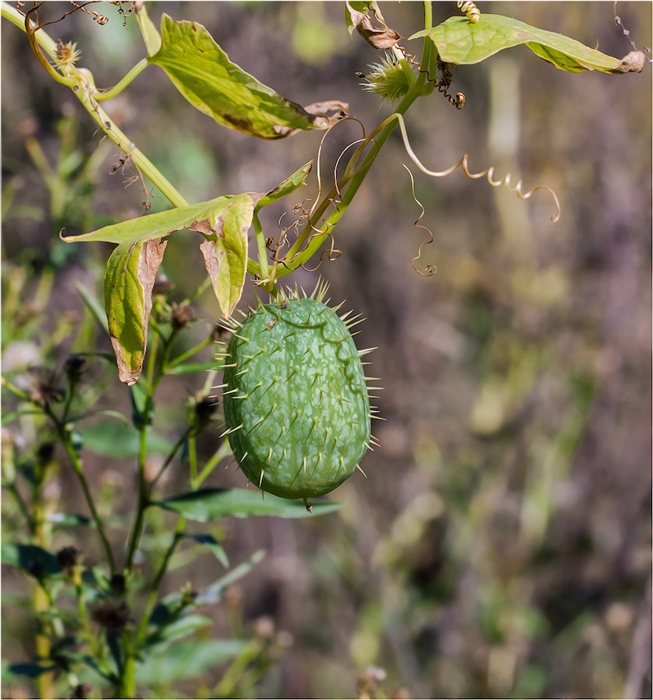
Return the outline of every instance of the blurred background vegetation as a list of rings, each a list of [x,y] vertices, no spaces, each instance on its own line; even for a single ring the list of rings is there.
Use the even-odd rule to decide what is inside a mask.
[[[522,48],[456,71],[452,90],[466,93],[466,106],[458,112],[437,94],[417,102],[406,118],[413,148],[428,168],[444,169],[468,152],[472,172],[494,165],[523,179],[526,187],[547,183],[561,197],[562,219],[551,225],[552,203],[544,192],[526,202],[459,173],[433,181],[415,170],[416,191],[435,239],[418,262],[438,266],[433,278],[416,275],[410,262],[427,234],[412,224],[419,215],[403,163],[409,164],[399,137],[390,140],[335,234],[342,257],[312,273],[301,271],[289,280],[312,289],[318,273],[331,282],[331,297],[367,317],[358,337],[360,347],[376,346],[371,373],[382,378],[380,447],[362,461],[368,479],[356,474],[333,495],[346,503],[340,513],[311,521],[229,520],[219,524],[226,551],[236,563],[262,547],[269,553],[253,573],[234,586],[215,616],[214,636],[237,636],[245,630],[276,639],[274,659],[237,675],[220,687],[225,695],[271,697],[473,697],[651,697],[651,72],[618,76],[562,73]],[[110,249],[102,244],[64,245],[57,237],[62,226],[70,235],[143,213],[141,185],[126,186],[118,151],[104,139],[67,89],[52,82],[30,53],[24,33],[2,22],[3,276],[3,366],[61,365],[72,350],[109,349],[90,321],[74,285],[81,282],[101,297],[101,274]],[[234,62],[296,103],[342,99],[370,131],[392,109],[361,89],[356,71],[365,72],[380,55],[345,28],[343,4],[332,2],[153,2],[150,13],[156,24],[162,13],[203,23]],[[184,101],[157,67],[149,67],[124,94],[106,104],[113,118],[191,202],[243,191],[266,192],[317,153],[321,132],[268,143],[219,127]],[[75,40],[99,87],[110,87],[145,53],[134,19],[105,4],[93,7],[111,19],[102,27],[80,12],[47,29],[55,39]],[[632,48],[614,20],[613,2],[485,2],[479,8],[563,33],[618,57]],[[133,510],[136,473],[131,463],[89,453],[85,462],[93,487],[116,518]],[[15,601],[25,580],[4,570],[3,652],[10,662],[32,654],[30,617]],[[194,236],[183,234],[171,238],[163,267],[182,300],[204,274]],[[167,381],[155,428],[174,440],[186,399],[205,379]],[[651,3],[618,3],[617,12],[640,48],[651,45]],[[222,566],[207,555],[166,579],[163,592],[214,581]],[[386,22],[406,37],[422,28],[421,3],[381,3]],[[338,153],[361,134],[351,121],[328,134],[324,152],[326,178]],[[80,492],[63,465],[51,482],[52,496],[77,512]],[[99,362],[91,377],[107,385],[106,406],[128,409],[128,392]],[[197,339],[203,338],[219,311],[209,292],[197,301]],[[74,544],[93,562],[95,539],[70,529],[55,536],[59,546]],[[214,473],[212,486],[245,485],[244,477],[231,469]],[[314,186],[291,197],[282,226],[293,220],[292,207],[316,195]],[[207,671],[202,692],[209,695],[223,676],[224,665]],[[170,469],[169,490],[184,488],[184,464]],[[278,237],[281,207],[264,220],[267,235]],[[436,23],[457,12],[454,2],[436,2]],[[41,11],[54,20],[70,7],[53,1]],[[202,436],[205,458],[216,450],[217,433]],[[3,441],[34,440],[13,427],[3,433]],[[149,527],[153,538],[170,525],[162,515]],[[12,531],[12,509],[5,507],[5,537]],[[168,207],[155,192],[151,211]],[[3,696],[28,692],[15,684]]]

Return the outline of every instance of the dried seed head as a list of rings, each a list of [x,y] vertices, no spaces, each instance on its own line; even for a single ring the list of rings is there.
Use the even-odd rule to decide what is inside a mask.
[[[158,274],[155,279],[155,280],[152,292],[153,296],[160,295],[165,296],[175,287],[165,274]]]
[[[193,408],[195,417],[195,423],[194,427],[197,434],[206,427],[215,414],[219,403],[219,398],[216,396],[201,396],[194,399],[193,398],[194,404]]]
[[[56,553],[56,559],[60,566],[69,573],[70,573],[72,569],[77,563],[80,553],[78,549],[73,546],[64,547]]]
[[[60,66],[67,65],[73,65],[78,61],[81,56],[81,51],[77,49],[77,44],[71,41],[65,44],[59,40],[56,49],[56,61]]]
[[[185,327],[196,319],[195,309],[191,305],[181,306],[174,303],[172,304],[171,323],[174,330],[179,330]]]
[[[28,374],[31,385],[31,389],[29,392],[29,397],[32,402],[41,406],[48,407],[53,403],[57,403],[62,401],[65,395],[65,391],[61,385],[61,378],[59,374],[56,370],[43,367],[37,367],[28,370]]]
[[[116,632],[122,632],[130,620],[129,613],[129,607],[125,601],[108,601],[92,609],[91,618],[102,627],[109,631]]]
[[[64,365],[64,371],[67,377],[70,382],[75,382],[79,380],[82,374],[82,371],[86,362],[85,358],[77,354],[73,354],[69,356]]]

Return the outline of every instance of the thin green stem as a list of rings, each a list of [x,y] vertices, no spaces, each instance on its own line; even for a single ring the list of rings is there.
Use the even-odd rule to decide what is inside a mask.
[[[116,572],[115,559],[101,519],[96,508],[88,483],[84,475],[81,462],[66,430],[63,425],[57,424],[57,430],[63,442],[73,468],[83,489],[85,497],[108,560],[110,566],[110,570],[112,575]]]
[[[65,627],[61,615],[60,611],[48,587],[47,587],[43,581],[40,585],[48,605],[49,618],[54,635],[59,639],[63,639],[66,635]],[[79,680],[77,675],[71,671],[66,671],[66,675],[71,687],[74,688],[79,685]]]
[[[198,353],[207,347],[211,346],[215,342],[211,336],[209,336],[194,347],[177,356],[167,364],[166,369],[169,370],[183,363],[184,361]]]
[[[89,618],[86,603],[84,599],[84,591],[81,578],[81,571],[74,572],[74,581],[76,596],[78,616],[85,636],[87,641],[90,646],[93,653],[98,660],[103,659],[101,650],[101,646],[96,635],[91,630]]]
[[[32,534],[34,531],[34,523],[27,506],[19,491],[15,482],[10,482],[6,479],[3,479],[2,485],[13,498],[21,513],[25,519],[28,529]]]
[[[407,93],[396,109],[395,113],[381,123],[365,140],[353,154],[345,173],[333,190],[327,195],[287,254],[285,264],[279,267],[276,274],[277,278],[288,275],[310,259],[317,251],[344,214],[364,180],[384,144],[395,129],[397,120],[396,115],[405,113],[413,102],[421,95],[421,89],[417,85]],[[319,219],[337,193],[341,194],[342,199],[323,223],[318,227]],[[367,151],[359,167],[352,173],[363,153],[371,143],[373,147]],[[302,247],[310,236],[310,242],[302,250]]]
[[[67,428],[66,424],[55,415],[50,407],[46,405],[44,412],[52,422],[70,460],[71,465],[82,487],[87,504],[99,535],[106,555],[109,562],[111,573],[115,574],[115,562],[112,550],[108,539],[106,535],[103,523],[96,508],[93,496],[83,471],[82,461],[72,442],[70,432]]]
[[[252,222],[255,231],[257,247],[257,252],[261,275],[261,279],[264,281],[269,278],[268,255],[265,238],[260,221],[256,212],[254,213]]]
[[[189,433],[187,446],[191,489],[195,489],[194,485],[197,477],[197,458],[196,439],[194,434]]]
[[[161,583],[165,575],[171,558],[178,543],[182,538],[186,519],[180,515],[171,542],[161,562],[150,587],[150,593],[135,635],[130,635],[132,642],[125,651],[126,657],[119,684],[117,697],[132,698],[135,693],[135,678],[136,656],[145,639],[151,614],[156,604]]]
[[[150,502],[148,485],[146,475],[146,467],[148,450],[147,439],[149,427],[146,420],[142,420],[139,429],[138,482],[138,500],[136,517],[129,541],[125,565],[126,571],[131,572],[133,565],[133,558],[142,534],[144,523],[144,514]],[[149,364],[148,371],[147,384],[142,385],[148,387],[148,395],[142,412],[143,416],[149,416],[153,407],[155,392],[168,367],[169,357],[172,342],[178,332],[174,329],[166,339],[161,333],[164,342],[161,361],[155,371],[153,362]],[[156,354],[150,348],[151,358]]]
[[[238,686],[242,679],[246,669],[262,652],[262,646],[261,642],[257,640],[253,640],[236,656],[214,689],[214,696],[220,698],[228,698],[235,697]]]
[[[181,302],[181,305],[189,305],[197,298],[207,290],[211,285],[211,279],[207,276],[196,288],[186,299]]]
[[[197,490],[205,480],[212,472],[221,460],[233,453],[227,439],[225,439],[217,451],[213,455],[206,464],[191,486],[192,490]]]
[[[153,379],[155,375],[156,367],[158,345],[162,334],[158,330],[158,326],[154,318],[150,318],[150,326],[156,331],[151,335],[150,344],[148,348],[148,355],[147,366],[145,374],[148,385],[152,386]]]
[[[131,572],[133,565],[133,558],[142,534],[144,519],[144,514],[149,502],[148,489],[145,471],[147,458],[147,440],[148,426],[145,421],[142,421],[139,431],[138,480],[138,498],[136,518],[133,526],[130,538],[124,567],[127,572]],[[152,397],[148,397],[146,404],[146,416],[149,412]]]
[[[171,463],[179,450],[182,447],[190,432],[191,428],[188,428],[180,437],[171,450],[165,460],[155,477],[151,480],[149,488],[150,494],[150,499],[153,490],[156,484],[162,475]]]
[[[109,89],[99,91],[95,98],[99,102],[103,102],[115,97],[127,87],[128,87],[135,78],[149,65],[148,61],[145,57],[135,65],[115,86]]]

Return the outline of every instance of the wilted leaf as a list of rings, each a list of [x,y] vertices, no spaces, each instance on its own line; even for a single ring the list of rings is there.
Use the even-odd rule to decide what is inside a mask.
[[[472,23],[467,17],[453,16],[437,26],[412,35],[410,39],[428,37],[434,42],[441,60],[445,62],[460,65],[474,64],[484,60],[502,50],[524,44],[537,55],[562,70],[573,72],[596,70],[608,73],[618,73],[640,70],[638,62],[626,57],[623,61],[586,46],[579,42],[563,35],[534,27],[515,19],[502,16],[484,13],[478,22]]]
[[[255,200],[251,195],[240,195],[227,205],[219,216],[194,222],[189,228],[206,236],[200,247],[213,288],[221,310],[225,317],[229,318],[242,295],[247,269],[247,234],[253,217]]]
[[[377,49],[390,49],[402,38],[400,34],[393,29],[387,26],[375,2],[346,2],[346,19],[351,36],[354,27],[362,37],[371,45]],[[369,14],[368,9],[372,11],[376,19],[381,26],[375,27]]]
[[[166,246],[164,237],[175,231],[186,228],[202,233],[209,242],[207,268],[211,277],[215,293],[225,316],[229,316],[240,298],[245,280],[247,260],[247,232],[251,223],[254,207],[262,195],[251,193],[223,196],[210,201],[144,216],[105,227],[89,233],[64,238],[65,242],[101,241],[118,243],[108,262],[105,277],[105,303],[111,340],[118,360],[120,380],[131,386],[138,378],[144,357],[153,283]]]
[[[146,348],[149,317],[152,305],[152,291],[157,271],[162,261],[167,242],[162,238],[155,239],[142,239],[135,243],[122,243],[115,249],[109,259],[105,274],[105,305],[111,342],[117,359],[119,379],[128,385],[134,384],[140,375]]]
[[[317,116],[299,105],[286,99],[234,64],[202,25],[187,21],[178,22],[163,13],[161,24],[162,44],[160,50],[148,60],[161,67],[184,97],[197,109],[224,126],[263,138],[275,139],[287,136],[297,130],[325,129],[338,120],[322,116]]]
[[[646,54],[640,50],[633,50],[626,55],[621,61],[617,69],[618,72],[626,73],[631,72],[642,72],[646,64]]]
[[[176,512],[191,520],[206,522],[232,515],[239,517],[256,516],[274,516],[288,518],[311,517],[302,500],[295,501],[281,498],[262,492],[243,489],[222,489],[216,488],[198,490],[156,502],[156,505]],[[341,508],[342,504],[337,502],[313,502],[313,516],[332,512]]]

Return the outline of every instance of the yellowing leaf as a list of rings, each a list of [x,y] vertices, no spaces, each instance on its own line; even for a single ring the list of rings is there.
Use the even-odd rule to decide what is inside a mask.
[[[257,211],[264,207],[285,197],[300,187],[306,184],[306,180],[312,168],[313,161],[310,161],[293,173],[275,188],[267,193],[257,202],[256,207]]]
[[[135,243],[122,243],[113,252],[108,261],[105,276],[105,305],[111,342],[117,359],[119,379],[128,385],[134,384],[140,375],[146,348],[148,322],[152,304],[151,296],[155,277],[162,260],[167,242],[161,238],[143,239]]]
[[[197,23],[186,21],[176,21],[164,14],[161,21],[161,47],[157,53],[149,58],[149,62],[161,67],[184,97],[196,108],[224,126],[263,138],[276,139],[288,136],[298,130],[325,129],[342,117],[348,106],[338,102],[320,103],[325,109],[305,108],[283,97],[232,62],[203,26]],[[333,116],[328,116],[329,111],[336,112]]]
[[[202,243],[200,248],[205,260],[205,265],[211,279],[213,288],[221,310],[225,317],[230,317],[242,294],[247,270],[247,233],[253,216],[254,206],[253,200],[235,201],[211,227],[215,232]]]
[[[243,193],[238,195],[223,196],[210,201],[144,216],[109,226],[90,233],[64,238],[65,242],[104,241],[119,244],[108,261],[105,277],[105,304],[111,339],[117,359],[120,380],[130,385],[138,379],[144,359],[153,283],[165,249],[165,236],[184,228],[204,234],[205,240],[201,247],[221,310],[228,318],[240,299],[244,285],[247,265],[247,233],[251,224],[255,204],[261,199],[261,194]]]

